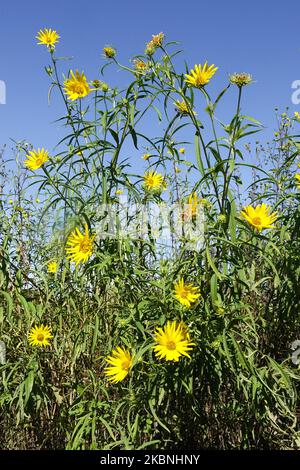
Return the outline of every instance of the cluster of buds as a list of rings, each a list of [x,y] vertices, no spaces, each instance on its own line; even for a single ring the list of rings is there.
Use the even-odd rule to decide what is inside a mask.
[[[156,49],[162,46],[165,34],[161,32],[160,33],[156,35],[152,35],[152,37],[151,41],[147,43],[145,51],[145,54],[151,56],[155,53]]]
[[[109,89],[109,88],[108,84],[102,81],[96,79],[92,81],[92,86],[96,89],[101,89],[104,93],[108,91]]]

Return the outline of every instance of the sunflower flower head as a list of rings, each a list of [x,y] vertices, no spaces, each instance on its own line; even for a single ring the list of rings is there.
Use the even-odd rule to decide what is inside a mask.
[[[239,73],[235,73],[230,75],[229,78],[230,83],[239,87],[240,88],[247,85],[252,83],[253,80],[251,75],[248,73],[243,72]]]
[[[147,160],[151,157],[151,154],[147,153],[145,153],[144,155],[143,153],[142,159],[146,161]]]
[[[57,261],[53,260],[53,261],[48,262],[47,267],[48,273],[52,273],[54,274],[56,273],[58,268],[58,264]]]
[[[149,171],[143,176],[144,182],[144,188],[148,191],[160,191],[165,188],[164,187],[164,179],[162,174],[158,173],[155,171]]]
[[[70,234],[67,240],[67,244],[66,251],[68,255],[67,257],[71,262],[75,262],[77,265],[81,263],[86,263],[93,253],[93,245],[95,236],[90,236],[87,224],[85,224],[85,230],[83,234],[78,227]]]
[[[263,203],[254,207],[251,205],[245,206],[241,212],[241,216],[250,224],[256,229],[260,232],[264,229],[273,229],[275,225],[271,225],[277,220],[277,212],[271,214],[271,207]]]
[[[29,169],[33,171],[37,170],[38,169],[45,163],[49,160],[48,155],[48,151],[47,151],[43,148],[35,150],[29,151],[24,162],[24,165]]]
[[[116,50],[113,46],[109,45],[107,45],[103,47],[103,53],[106,58],[110,59],[115,57],[116,55]]]
[[[179,149],[179,153],[181,154],[185,154],[185,149],[186,148],[182,147],[180,148]]]
[[[199,291],[199,287],[196,286],[192,283],[185,283],[183,278],[180,278],[174,285],[174,293],[177,300],[183,305],[188,308],[190,308],[192,304],[196,302],[197,300],[201,295]]]
[[[298,173],[295,175],[296,183],[297,187],[300,188],[300,173]]]
[[[191,342],[190,337],[187,326],[182,322],[178,323],[175,321],[168,321],[164,328],[157,328],[155,335],[155,346],[153,346],[154,351],[156,356],[160,359],[164,359],[167,361],[173,361],[178,362],[180,357],[183,356],[190,358],[189,352],[193,347],[196,343]]]
[[[110,365],[104,368],[104,372],[110,382],[115,383],[123,381],[128,374],[131,368],[133,363],[133,359],[129,351],[121,347],[118,347],[112,351],[111,355],[106,358],[106,362]]]
[[[41,45],[46,45],[49,49],[53,51],[55,47],[55,45],[60,37],[55,30],[44,28],[39,31],[36,37],[37,40],[38,38],[38,44]]]
[[[185,74],[186,79],[185,80],[189,85],[197,88],[201,88],[208,84],[210,80],[216,72],[218,68],[213,64],[209,66],[207,62],[208,61],[206,61],[203,66],[201,64],[197,65],[197,63],[194,68],[195,69],[191,69],[190,74]]]
[[[50,341],[53,337],[51,333],[51,327],[49,326],[44,326],[43,324],[40,326],[36,326],[31,329],[29,334],[28,336],[28,340],[31,345],[41,347],[46,347],[50,345]]]
[[[64,81],[64,90],[67,97],[70,101],[74,101],[78,99],[78,98],[82,98],[88,95],[92,90],[89,86],[84,72],[80,73],[77,69],[75,73],[71,70],[70,73],[70,77]]]

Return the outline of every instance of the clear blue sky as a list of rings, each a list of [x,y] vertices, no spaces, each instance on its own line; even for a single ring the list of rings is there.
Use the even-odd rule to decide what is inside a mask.
[[[264,136],[270,135],[275,123],[274,106],[282,108],[289,104],[292,112],[300,109],[300,105],[296,106],[291,103],[291,83],[300,77],[300,38],[299,29],[300,7],[299,0],[276,2],[254,0],[250,2],[215,0],[211,1],[193,0],[177,3],[173,0],[124,0],[104,1],[52,0],[48,2],[32,0],[10,2],[3,0],[1,4],[1,21],[0,36],[1,58],[0,79],[7,83],[7,105],[0,105],[1,138],[0,145],[9,143],[9,138],[26,139],[36,147],[44,146],[51,150],[61,135],[61,131],[53,121],[60,116],[63,109],[58,95],[54,96],[50,108],[47,103],[48,80],[43,67],[49,63],[47,49],[36,44],[35,35],[40,28],[48,27],[56,29],[61,37],[58,54],[75,57],[69,67],[83,69],[90,79],[99,77],[99,70],[104,61],[101,55],[103,45],[108,43],[116,46],[120,61],[127,65],[132,55],[142,52],[151,35],[163,31],[169,40],[179,40],[189,66],[208,60],[218,65],[219,69],[211,89],[213,93],[223,87],[230,72],[246,71],[252,74],[257,83],[247,88],[243,105],[243,112],[257,118],[267,126]],[[109,73],[106,79],[113,85],[118,85],[119,75]],[[69,64],[65,63],[65,72]]]

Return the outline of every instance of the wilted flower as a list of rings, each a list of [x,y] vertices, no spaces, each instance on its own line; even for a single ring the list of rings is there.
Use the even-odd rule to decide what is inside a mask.
[[[247,73],[243,72],[239,73],[235,73],[230,75],[229,79],[231,84],[233,84],[239,87],[241,87],[249,84],[252,83],[253,80],[251,75]]]
[[[156,35],[152,35],[152,38],[149,44],[151,43],[153,47],[161,47],[163,43],[164,37],[165,36],[163,32],[160,32],[160,33]]]
[[[144,74],[149,68],[149,64],[140,59],[134,59],[133,63],[134,63],[135,70],[140,74]]]

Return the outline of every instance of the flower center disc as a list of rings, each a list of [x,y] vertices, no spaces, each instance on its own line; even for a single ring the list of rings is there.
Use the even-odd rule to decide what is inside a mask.
[[[168,349],[171,350],[175,350],[176,348],[176,344],[172,341],[168,341],[167,346]]]
[[[90,242],[87,240],[82,240],[80,243],[80,251],[84,253],[87,253],[90,249]]]
[[[261,218],[259,217],[254,217],[253,220],[253,224],[256,225],[260,225],[261,223]]]
[[[44,334],[43,333],[39,333],[37,336],[37,340],[41,342],[44,340]]]
[[[129,369],[130,363],[128,360],[126,360],[122,362],[121,366],[122,370],[126,370],[127,371]]]
[[[180,292],[180,297],[184,299],[187,298],[188,294],[187,290],[186,289],[182,289]]]

